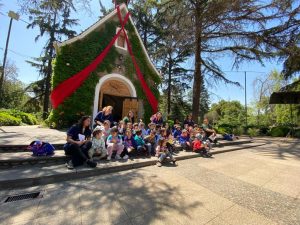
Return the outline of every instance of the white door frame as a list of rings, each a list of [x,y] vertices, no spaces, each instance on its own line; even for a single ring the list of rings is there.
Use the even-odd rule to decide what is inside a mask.
[[[98,84],[96,85],[95,92],[94,102],[93,115],[93,119],[95,118],[98,112],[99,100],[99,95],[101,88],[105,82],[112,80],[114,80],[121,81],[128,89],[130,93],[131,97],[137,98],[137,96],[136,91],[134,86],[130,80],[124,76],[119,74],[114,73],[112,74],[108,74],[100,78]]]

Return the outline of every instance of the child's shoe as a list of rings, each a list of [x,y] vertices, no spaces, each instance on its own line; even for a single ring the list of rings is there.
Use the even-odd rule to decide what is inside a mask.
[[[67,168],[71,170],[75,168],[74,167],[71,159],[67,164],[67,166],[66,164]]]
[[[111,156],[108,156],[107,159],[109,162],[111,160]]]
[[[172,162],[174,165],[177,165],[176,160],[177,159],[173,159]]]
[[[117,160],[123,159],[119,156],[121,155],[116,155],[115,158]]]
[[[95,168],[97,165],[97,163],[92,161],[93,160],[87,160],[87,162],[86,162],[88,166],[92,167],[90,168]]]
[[[126,154],[123,158],[123,160],[125,160],[129,159],[129,156],[127,155]]]
[[[159,161],[157,161],[156,165],[159,167],[163,166],[161,165],[163,164]]]

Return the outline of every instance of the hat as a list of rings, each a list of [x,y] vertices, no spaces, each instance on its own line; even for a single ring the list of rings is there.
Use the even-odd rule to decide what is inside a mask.
[[[187,130],[185,129],[183,129],[182,132],[183,133],[187,132]]]
[[[101,133],[104,129],[103,126],[96,126],[93,131],[93,133],[97,131],[101,131]]]

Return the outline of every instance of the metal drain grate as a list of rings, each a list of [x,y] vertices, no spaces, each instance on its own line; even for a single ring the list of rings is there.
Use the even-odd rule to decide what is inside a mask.
[[[5,203],[9,202],[13,202],[23,200],[30,199],[34,199],[38,197],[39,197],[40,193],[41,192],[35,192],[33,193],[22,194],[20,195],[10,196],[4,201]]]

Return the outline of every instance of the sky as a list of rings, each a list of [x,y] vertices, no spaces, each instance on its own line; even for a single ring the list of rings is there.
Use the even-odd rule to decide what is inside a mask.
[[[28,16],[22,14],[20,18],[25,21],[13,21],[7,56],[8,60],[15,62],[18,68],[18,79],[27,84],[31,82],[39,79],[38,71],[25,61],[27,60],[31,60],[32,57],[37,57],[41,54],[46,38],[42,38],[35,42],[35,38],[39,33],[38,28],[31,29],[27,29]],[[263,76],[270,73],[273,70],[281,70],[282,66],[275,61],[265,62],[265,67],[257,63],[245,63],[241,65],[238,70],[239,72],[235,69],[232,70],[232,61],[230,57],[227,57],[223,57],[219,62],[228,79],[239,82],[242,87],[238,87],[231,85],[227,85],[221,82],[213,87],[209,87],[209,92],[211,95],[211,101],[212,103],[220,101],[221,99],[228,100],[237,100],[244,104],[244,71],[247,71],[247,100],[248,104],[253,101],[254,93],[253,82],[256,77]],[[4,53],[10,18],[6,16],[9,10],[18,12],[17,0],[2,0],[2,6],[0,9],[0,59],[3,60]],[[91,13],[88,13],[84,10],[78,10],[78,12],[72,14],[72,18],[75,18],[79,20],[79,25],[73,28],[79,33],[97,21],[100,15],[100,8],[98,0],[91,0]],[[111,0],[106,0],[102,2],[106,8],[110,8],[114,7]]]

